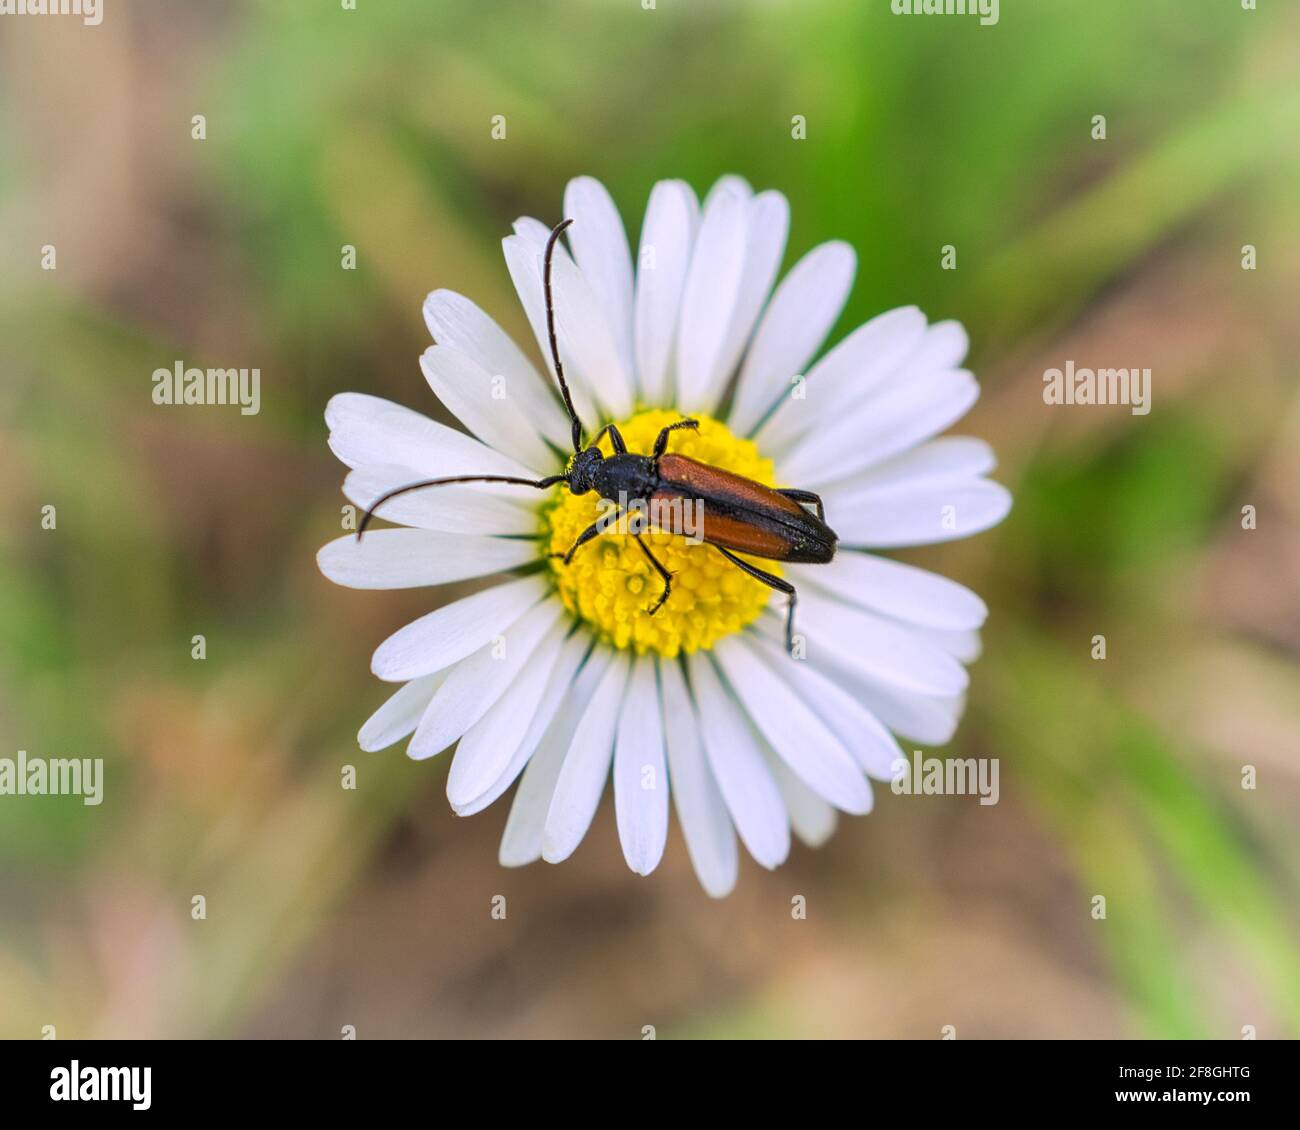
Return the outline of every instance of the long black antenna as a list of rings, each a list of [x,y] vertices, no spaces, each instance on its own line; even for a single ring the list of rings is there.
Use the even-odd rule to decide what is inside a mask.
[[[565,219],[552,230],[545,247],[543,273],[544,291],[549,342],[557,378],[565,405],[572,423],[572,440],[575,453],[582,451],[583,426],[577,414],[564,374],[557,343],[551,280],[554,249],[560,235],[573,223],[573,219]],[[544,489],[569,480],[561,473],[536,480],[513,476],[485,475],[456,476],[431,479],[409,484],[389,491],[372,503],[363,516],[357,530],[358,542],[375,516],[376,510],[387,501],[409,492],[434,486],[474,482],[514,484]]]
[[[552,231],[545,246],[543,276],[547,324],[550,348],[557,378],[565,405],[572,422],[572,440],[575,453],[582,451],[583,427],[575,409],[565,377],[557,346],[551,278],[554,249],[559,237],[574,221],[570,218],[562,220]]]
[[[558,483],[567,481],[564,475],[555,475],[536,480],[510,476],[484,475],[474,475],[438,478],[414,483],[391,490],[384,494],[368,508],[358,526],[357,534],[358,542],[372,520],[378,507],[395,497],[415,490],[438,485],[473,482],[485,482],[502,483],[529,486],[539,489],[546,489]]]

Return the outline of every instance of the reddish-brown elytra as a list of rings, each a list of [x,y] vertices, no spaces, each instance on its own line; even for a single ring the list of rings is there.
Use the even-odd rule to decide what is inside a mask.
[[[548,336],[556,376],[572,428],[573,455],[564,474],[536,479],[494,475],[455,476],[419,481],[385,493],[370,506],[358,526],[359,540],[379,506],[396,496],[427,487],[470,482],[512,483],[544,490],[564,482],[575,496],[593,492],[616,508],[612,520],[633,513],[650,516],[650,524],[671,533],[687,533],[671,519],[655,521],[656,516],[682,514],[680,507],[655,505],[679,500],[693,503],[701,519],[691,533],[714,548],[746,574],[787,596],[786,645],[793,650],[793,617],[797,595],[793,584],[740,558],[736,554],[792,563],[827,563],[834,558],[838,537],[825,523],[822,499],[812,491],[770,488],[742,476],[683,455],[666,453],[672,431],[698,428],[698,421],[684,418],[660,430],[651,455],[630,454],[616,425],[608,423],[585,448],[583,430],[567,385],[557,345],[551,283],[553,252],[558,238],[573,221],[566,218],[551,232],[544,251],[543,277]],[[643,539],[643,527],[630,522],[626,528],[664,582],[664,589],[647,613],[655,615],[671,594],[672,576]],[[604,516],[582,532],[562,557],[566,566],[580,547],[611,526],[611,515]],[[607,458],[597,445],[607,432],[614,452]],[[804,504],[815,506],[815,516]]]

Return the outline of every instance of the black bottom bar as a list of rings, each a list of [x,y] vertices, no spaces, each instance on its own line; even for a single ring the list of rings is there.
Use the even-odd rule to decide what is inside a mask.
[[[495,1116],[516,1101],[533,1117],[588,1103],[606,1090],[631,1087],[639,1110],[662,1088],[666,1118],[673,1091],[684,1085],[705,1101],[714,1094],[720,1106],[761,1101],[766,1111],[789,1104],[792,1116],[834,1096],[837,1107],[849,1092],[860,1093],[863,1116],[888,1095],[921,1113],[1103,1113],[1123,1107],[1181,1112],[1200,1107],[1222,1116],[1239,1107],[1257,1115],[1294,1098],[1295,1044],[1266,1041],[1180,1042],[880,1042],[843,1050],[827,1059],[826,1049],[800,1044],[744,1049],[746,1068],[736,1072],[735,1053],[724,1053],[708,1075],[700,1073],[698,1052],[674,1064],[674,1051],[575,1050],[545,1046],[475,1048],[466,1073],[455,1066],[459,1047],[344,1039],[337,1042],[10,1042],[0,1048],[0,1087],[8,1125],[22,1125],[12,1115],[48,1115],[62,1108],[93,1116],[113,1110],[176,1116],[201,1112],[206,1118],[252,1111],[328,1116],[371,1115],[389,1109],[394,1099],[432,1101],[428,1112],[449,1111],[469,1100],[486,1102]],[[852,1063],[849,1079],[836,1079]]]

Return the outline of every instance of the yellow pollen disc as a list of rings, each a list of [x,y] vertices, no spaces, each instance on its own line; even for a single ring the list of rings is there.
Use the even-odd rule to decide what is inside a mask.
[[[653,617],[647,613],[663,591],[663,581],[630,535],[613,527],[580,548],[568,567],[558,558],[549,561],[560,594],[567,608],[587,622],[599,637],[620,648],[634,648],[639,655],[652,651],[670,657],[706,648],[753,622],[770,600],[772,590],[747,575],[710,546],[656,530],[641,535],[653,553],[673,575],[671,596]],[[699,431],[682,430],[672,433],[667,449],[771,486],[775,484],[773,462],[761,457],[754,442],[734,436],[723,423],[698,413]],[[603,515],[596,492],[578,496],[561,487],[557,498],[543,508],[544,552],[565,554],[580,533]],[[677,411],[646,410],[617,425],[630,453],[650,455],[660,429],[683,418]],[[781,573],[775,561],[758,562],[767,572]],[[599,445],[606,457],[613,452],[607,435]]]

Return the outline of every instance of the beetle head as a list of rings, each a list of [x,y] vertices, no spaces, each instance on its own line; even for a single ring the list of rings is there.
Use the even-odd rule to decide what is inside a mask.
[[[594,490],[593,475],[595,470],[605,457],[598,447],[592,446],[572,456],[566,469],[566,478],[571,492],[577,496]]]

